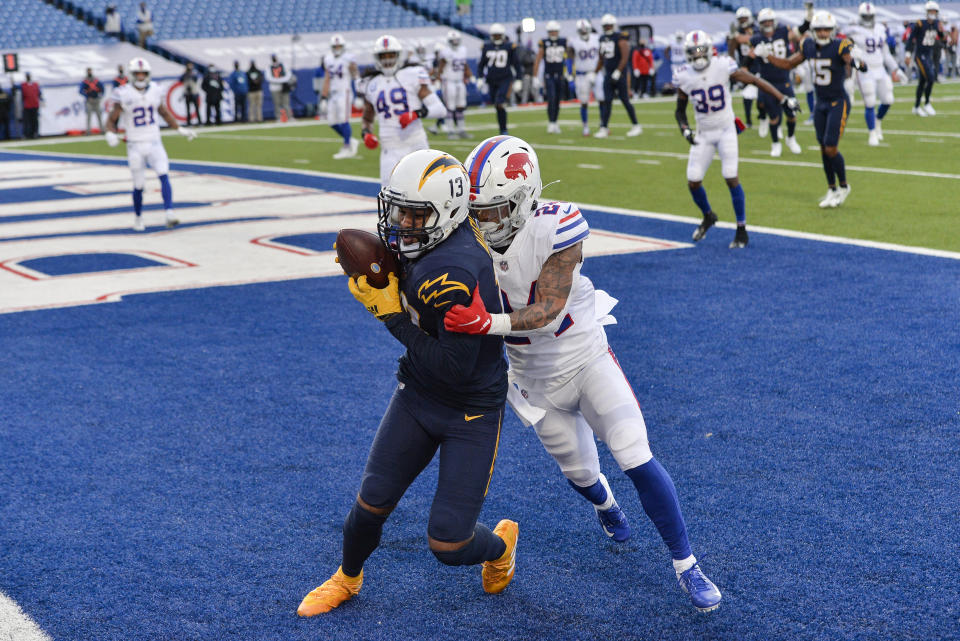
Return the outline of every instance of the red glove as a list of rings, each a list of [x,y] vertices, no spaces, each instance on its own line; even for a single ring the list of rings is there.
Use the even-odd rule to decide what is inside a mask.
[[[444,326],[447,331],[471,334],[486,334],[490,330],[492,321],[491,316],[486,309],[479,291],[479,282],[473,293],[473,298],[469,308],[459,304],[451,307],[444,316]]]
[[[736,130],[737,135],[743,132],[746,128],[746,127],[739,117],[735,117],[735,121],[734,122]]]
[[[379,140],[373,133],[367,133],[363,135],[363,140],[366,147],[372,150],[377,148],[379,144]]]
[[[415,111],[408,111],[399,115],[398,120],[401,128],[405,128],[414,121],[419,118],[419,114]]]

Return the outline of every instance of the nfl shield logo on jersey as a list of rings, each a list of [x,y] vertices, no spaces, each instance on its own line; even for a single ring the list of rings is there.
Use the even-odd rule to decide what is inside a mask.
[[[509,269],[509,265],[508,261],[504,260],[501,260],[499,264],[500,268],[502,271],[506,271]]]

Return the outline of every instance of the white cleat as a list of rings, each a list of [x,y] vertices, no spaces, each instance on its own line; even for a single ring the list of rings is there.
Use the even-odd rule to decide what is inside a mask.
[[[626,134],[627,137],[634,137],[639,136],[643,132],[641,124],[635,124]]]
[[[868,146],[879,146],[880,142],[879,134],[878,136],[876,129],[869,131],[868,140]]]
[[[604,138],[608,137],[609,133],[609,131],[607,127],[600,127],[594,135],[595,137],[600,138]]]
[[[774,142],[772,144],[770,153],[771,157],[779,158],[782,154],[782,144],[779,142]]]
[[[759,119],[758,130],[758,135],[762,138],[768,137],[769,129],[769,124],[768,119],[764,118],[765,119]]]
[[[837,190],[835,189],[829,189],[827,193],[824,197],[819,203],[819,208],[831,208],[835,207],[836,194]]]
[[[583,126],[582,135],[585,136],[590,136],[590,131],[589,126],[585,125]]]
[[[356,157],[359,145],[359,140],[352,136],[349,145],[349,153],[347,157]]]
[[[349,146],[343,146],[338,152],[333,155],[333,159],[342,159],[348,157],[350,149]]]
[[[927,116],[935,116],[936,112],[932,105],[929,102],[921,107],[925,112]]]
[[[142,217],[138,216],[135,216],[135,220],[133,226],[132,225],[133,230],[138,231],[145,231],[145,226],[143,222]]]
[[[880,120],[876,120],[874,131],[876,132],[879,141],[883,141],[883,139],[884,139]]]
[[[922,117],[927,117],[927,113],[923,106],[919,107],[915,106],[912,109],[912,114]]]
[[[795,137],[791,136],[786,138],[786,144],[789,150],[794,154],[802,154],[802,149],[798,142],[796,141]]]
[[[833,207],[838,207],[846,200],[850,193],[851,189],[849,185],[845,187],[841,186],[837,189],[834,199]]]

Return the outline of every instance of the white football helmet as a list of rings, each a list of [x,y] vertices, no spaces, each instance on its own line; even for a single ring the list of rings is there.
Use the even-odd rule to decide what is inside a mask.
[[[938,19],[939,13],[940,8],[938,3],[932,0],[930,0],[924,4],[924,10],[926,14],[927,19],[931,21]]]
[[[538,157],[530,144],[516,137],[500,135],[482,141],[471,153],[466,162],[470,179],[469,212],[477,221],[488,244],[495,248],[507,245],[534,210],[542,189]]]
[[[498,23],[494,23],[490,26],[489,33],[491,39],[495,44],[499,44],[505,40],[506,31],[504,25]]]
[[[736,10],[735,16],[736,20],[741,28],[744,28],[753,22],[753,16],[751,10],[746,7],[741,7]]]
[[[608,13],[601,16],[601,25],[603,33],[608,34],[612,34],[616,30],[617,24],[617,18],[612,14]]]
[[[376,67],[383,75],[392,76],[399,69],[402,50],[402,46],[399,40],[395,37],[391,35],[383,35],[376,40],[373,49],[374,63]]]
[[[582,40],[588,40],[592,32],[592,26],[588,19],[579,19],[576,24],[577,31]]]
[[[336,34],[331,37],[330,42],[331,50],[335,57],[339,57],[345,51],[346,42],[343,36],[339,34]]]
[[[546,31],[548,36],[552,33],[559,35],[560,30],[560,26],[558,22],[554,20],[551,20],[546,23]],[[550,37],[556,37],[555,35]]]
[[[149,62],[145,59],[141,57],[137,57],[130,60],[128,64],[128,73],[134,87],[138,89],[143,89],[149,85],[150,80],[151,68]]]
[[[832,39],[835,33],[837,25],[836,18],[830,12],[821,10],[814,13],[814,15],[811,21],[810,28],[814,33],[816,43],[822,46],[828,44]],[[816,32],[829,29],[829,34],[825,35],[821,35]]]
[[[684,47],[686,59],[695,70],[703,71],[711,64],[713,42],[709,35],[704,30],[694,30],[687,34],[684,41]]]
[[[769,36],[773,33],[776,27],[776,14],[774,10],[769,8],[765,8],[758,11],[757,20],[763,33]]]
[[[461,37],[460,32],[454,30],[450,30],[447,35],[447,41],[452,48],[455,48],[459,46],[461,41]]]
[[[685,37],[685,33],[679,30],[674,33],[674,38],[677,43],[681,43],[683,42]]]
[[[429,149],[415,151],[403,157],[393,169],[387,184],[380,192],[378,198],[378,233],[385,244],[398,254],[411,259],[417,258],[442,242],[468,217],[469,179],[462,164],[445,152]]]
[[[859,23],[863,26],[868,27],[873,27],[875,22],[875,10],[874,5],[870,2],[863,2],[858,6]]]

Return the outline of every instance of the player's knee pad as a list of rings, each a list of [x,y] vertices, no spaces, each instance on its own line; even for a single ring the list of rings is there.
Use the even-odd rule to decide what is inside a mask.
[[[605,442],[621,469],[626,470],[644,464],[653,457],[648,441],[646,429],[642,419],[638,421],[634,418],[619,420],[608,430],[605,436]]]
[[[561,471],[570,482],[581,488],[589,487],[595,484],[599,478],[600,469],[598,460],[596,466],[586,467],[576,467],[565,469],[561,466]]]
[[[145,171],[142,167],[138,169],[133,169],[132,172],[133,183],[134,189],[142,190],[145,185]]]

